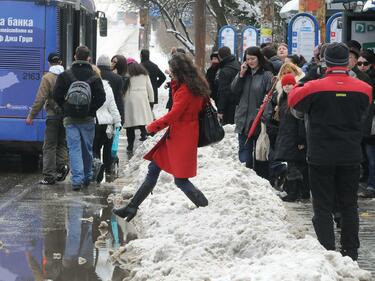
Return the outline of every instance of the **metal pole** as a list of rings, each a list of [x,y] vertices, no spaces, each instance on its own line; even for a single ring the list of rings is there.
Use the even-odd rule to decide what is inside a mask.
[[[195,29],[195,63],[198,68],[202,71],[204,71],[205,63],[205,57],[206,35],[206,19],[205,15],[206,9],[206,5],[205,7],[206,1],[204,0],[197,0],[195,3],[195,11],[194,15]]]

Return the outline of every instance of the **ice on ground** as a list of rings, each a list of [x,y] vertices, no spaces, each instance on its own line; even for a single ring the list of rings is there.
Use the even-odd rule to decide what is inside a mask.
[[[209,206],[205,208],[196,208],[174,184],[173,177],[166,173],[162,172],[152,195],[147,198],[141,206],[136,217],[132,222],[139,232],[139,239],[129,242],[123,256],[131,271],[130,279],[136,281],[171,280],[250,281],[260,280],[269,281],[274,280],[283,281],[302,280],[306,281],[351,280],[371,280],[370,273],[359,268],[357,263],[337,252],[325,250],[314,237],[308,236],[294,235],[295,229],[288,223],[286,210],[268,182],[240,164],[237,158],[238,146],[234,126],[225,126],[226,138],[218,144],[198,149],[198,176],[192,179],[193,183],[204,192],[209,201]],[[161,134],[145,142],[137,149],[125,172],[131,183],[124,188],[122,192],[134,192],[141,184],[147,171],[148,161],[143,160],[142,156],[151,149]]]

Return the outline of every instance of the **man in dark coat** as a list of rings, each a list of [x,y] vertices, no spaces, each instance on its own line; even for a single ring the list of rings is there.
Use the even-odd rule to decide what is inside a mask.
[[[302,86],[294,88],[288,95],[288,103],[290,107],[305,114],[307,130],[307,158],[309,169],[310,185],[313,198],[313,208],[314,212],[313,223],[315,231],[319,241],[327,250],[335,250],[335,239],[332,214],[335,208],[335,201],[338,200],[341,213],[341,238],[342,254],[350,257],[356,261],[358,257],[359,239],[358,235],[359,229],[359,219],[358,214],[357,193],[359,182],[360,164],[362,160],[361,146],[362,136],[362,127],[370,105],[372,101],[372,88],[367,84],[348,75],[349,51],[348,47],[342,43],[332,43],[325,50],[325,60],[328,67],[324,78],[308,82]]]
[[[265,57],[267,61],[267,64],[270,64],[268,68],[268,70],[272,71],[273,75],[277,75],[283,63],[281,59],[277,56],[277,52],[274,46],[270,45],[266,46],[267,47],[262,48],[262,53]]]
[[[149,74],[150,79],[153,87],[154,95],[154,101],[151,105],[152,109],[154,104],[158,104],[158,88],[163,84],[166,79],[166,77],[164,74],[156,64],[150,61],[150,54],[149,50],[145,49],[142,49],[140,55],[141,60],[141,64],[145,67]]]
[[[115,101],[119,112],[121,116],[121,125],[125,124],[124,123],[124,99],[122,89],[123,91],[123,80],[121,76],[111,71],[111,63],[110,58],[106,55],[102,55],[98,58],[97,63],[97,65],[100,70],[102,79],[108,81],[112,89]]]
[[[235,56],[231,54],[231,49],[225,46],[219,49],[218,53],[220,61],[220,67],[217,73],[217,78],[216,80],[218,87],[217,93],[218,97],[218,116],[222,121],[223,125],[228,124],[234,124],[234,118],[235,110],[237,103],[235,95],[231,90],[231,84],[234,78],[240,70],[240,65]]]
[[[72,82],[71,76],[73,75],[76,80],[81,81],[85,81],[89,84],[91,91],[91,97],[90,108],[88,116],[79,118],[70,116],[64,111],[64,118],[63,123],[65,127],[70,161],[72,186],[73,190],[78,191],[83,187],[87,187],[93,179],[92,163],[93,157],[93,153],[92,149],[95,132],[95,121],[96,111],[102,106],[105,101],[105,93],[101,79],[95,73],[89,61],[91,60],[90,51],[87,46],[78,46],[75,52],[75,60],[70,69],[60,74],[57,78],[53,94],[53,98],[60,107],[64,109],[66,104],[65,97]]]
[[[215,101],[216,105],[218,103],[217,90],[217,86],[215,82],[217,72],[219,68],[219,63],[220,63],[219,59],[218,52],[213,52],[210,56],[211,61],[211,65],[207,70],[206,74],[206,78],[209,84],[211,93],[211,98]]]

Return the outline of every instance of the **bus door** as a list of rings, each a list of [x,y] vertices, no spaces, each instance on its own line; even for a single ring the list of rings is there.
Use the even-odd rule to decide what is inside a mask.
[[[34,1],[1,1],[0,18],[0,118],[26,118],[33,102],[43,74],[44,64],[45,21],[46,7],[42,5],[36,5]],[[42,112],[37,117],[41,118]]]

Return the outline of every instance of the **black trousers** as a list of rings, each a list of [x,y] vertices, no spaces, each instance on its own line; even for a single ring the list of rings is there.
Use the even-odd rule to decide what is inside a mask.
[[[103,156],[103,162],[105,169],[106,172],[109,172],[111,168],[112,160],[111,152],[112,146],[113,138],[109,139],[106,133],[107,125],[96,125],[95,132],[95,134],[93,146],[93,151],[94,157],[99,158],[101,158],[101,149],[103,148],[102,154]]]
[[[341,221],[341,242],[342,250],[356,253],[360,245],[358,236],[359,228],[359,218],[358,213],[357,194],[359,182],[360,165],[342,166],[335,166],[315,165],[309,164],[309,175],[311,191],[313,199],[313,204],[314,216],[312,220],[316,234],[320,243],[328,250],[335,250],[335,242],[333,218],[333,214],[335,209],[335,200],[337,199],[342,216]]]
[[[129,150],[133,150],[135,138],[135,129],[139,129],[141,132],[141,138],[143,138],[147,137],[147,132],[145,126],[136,126],[134,127],[130,127],[126,128],[126,134],[128,142],[128,146],[127,149]]]

